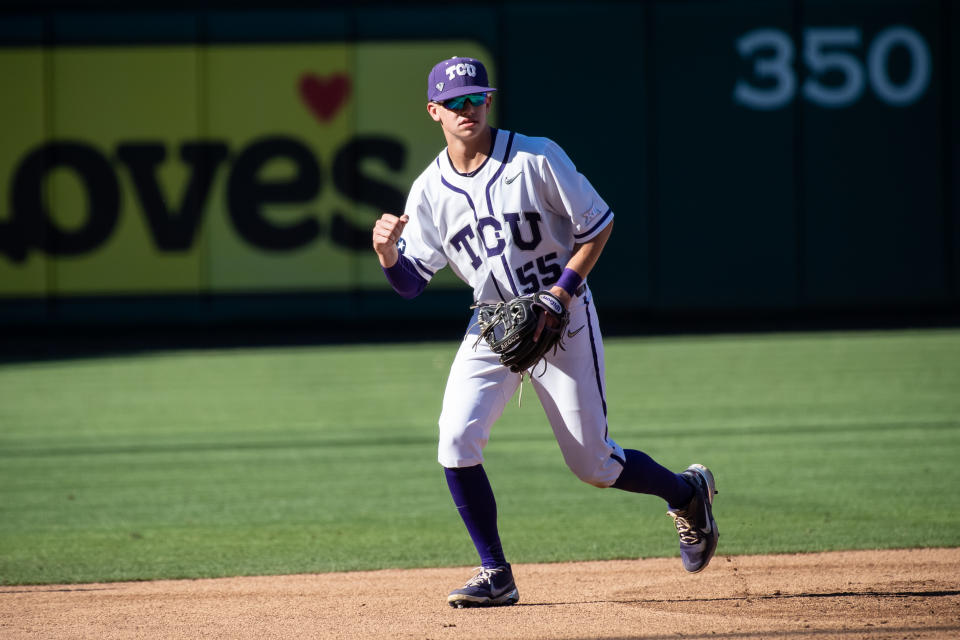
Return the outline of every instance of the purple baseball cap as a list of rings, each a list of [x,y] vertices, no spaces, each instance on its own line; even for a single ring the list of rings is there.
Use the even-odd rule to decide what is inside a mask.
[[[465,95],[476,93],[497,91],[488,85],[488,78],[486,69],[480,61],[472,58],[462,57],[453,57],[435,65],[429,75],[427,96],[430,101],[439,102]]]

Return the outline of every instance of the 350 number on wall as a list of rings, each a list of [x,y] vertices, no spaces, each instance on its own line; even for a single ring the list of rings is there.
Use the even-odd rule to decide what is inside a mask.
[[[811,27],[803,30],[803,61],[808,72],[800,87],[801,94],[807,100],[824,108],[841,108],[851,106],[859,100],[869,86],[881,102],[896,107],[906,107],[920,99],[928,88],[931,78],[931,54],[927,43],[922,35],[908,26],[896,25],[879,31],[867,48],[865,66],[855,53],[863,45],[861,30],[856,27]],[[759,28],[747,32],[736,40],[735,45],[740,57],[753,62],[751,79],[738,78],[733,94],[735,103],[751,109],[768,111],[785,107],[795,99],[798,86],[797,72],[794,68],[795,48],[791,37],[781,29]],[[909,58],[909,71],[904,78],[891,79],[889,67],[890,56],[896,49],[903,49]],[[825,81],[829,74],[830,82]]]

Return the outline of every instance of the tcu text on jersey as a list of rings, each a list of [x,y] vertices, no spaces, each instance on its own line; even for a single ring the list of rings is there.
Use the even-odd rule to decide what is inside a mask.
[[[481,250],[489,257],[496,257],[502,254],[507,245],[503,235],[503,226],[496,218],[488,216],[479,219],[475,226],[468,224],[451,236],[450,243],[459,252],[466,252],[470,257],[474,269],[479,268],[482,261],[478,254]],[[537,211],[518,213],[505,213],[503,217],[509,225],[514,245],[523,250],[532,251],[541,243],[542,237],[539,226],[542,217]],[[523,238],[520,220],[522,216],[530,225],[530,238]],[[471,246],[471,242],[477,242],[477,251]]]
[[[479,269],[483,261],[480,254],[484,254],[486,258],[494,258],[503,254],[508,240],[504,237],[503,226],[500,221],[493,217],[488,216],[479,219],[475,225],[467,224],[451,236],[450,243],[455,251],[467,255],[474,270]],[[522,293],[531,293],[556,282],[562,273],[562,267],[554,261],[558,256],[555,252],[528,261],[515,269],[518,281],[525,286]],[[520,213],[504,213],[503,217],[510,229],[510,238],[514,246],[524,251],[535,251],[542,241],[542,234],[540,228],[542,217],[540,213],[535,211],[527,211]],[[525,234],[521,218],[528,223],[529,230]]]

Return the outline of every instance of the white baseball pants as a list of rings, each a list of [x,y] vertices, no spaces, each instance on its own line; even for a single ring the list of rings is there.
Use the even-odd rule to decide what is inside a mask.
[[[571,301],[571,316],[564,341],[564,349],[550,354],[531,370],[530,380],[545,411],[567,465],[581,481],[599,487],[608,487],[614,483],[623,469],[624,453],[621,447],[609,437],[606,422],[604,355],[600,330],[590,291],[586,291]],[[439,425],[438,461],[447,468],[474,466],[483,462],[483,450],[489,439],[492,427],[520,385],[522,377],[500,364],[498,358],[482,339],[477,345],[478,330],[476,312],[451,367],[444,396]]]

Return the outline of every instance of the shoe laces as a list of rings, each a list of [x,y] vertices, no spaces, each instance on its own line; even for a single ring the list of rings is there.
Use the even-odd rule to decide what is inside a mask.
[[[490,583],[494,575],[504,570],[502,567],[494,568],[479,567],[475,570],[479,572],[464,585],[465,587],[476,586],[486,583]]]
[[[690,523],[685,512],[670,510],[666,513],[674,519],[676,528],[681,542],[688,545],[695,545],[700,543],[702,537],[698,529]]]

